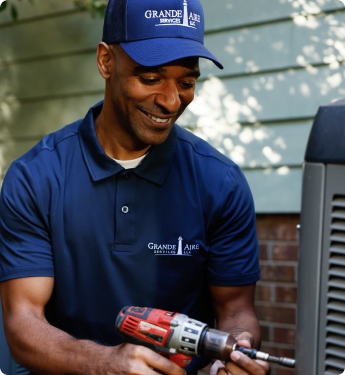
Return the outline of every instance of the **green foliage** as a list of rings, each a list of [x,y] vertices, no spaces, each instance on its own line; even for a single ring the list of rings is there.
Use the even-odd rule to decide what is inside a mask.
[[[93,17],[98,16],[103,18],[108,0],[69,0],[74,3],[77,8],[84,11],[85,10],[89,12]],[[20,7],[20,3],[23,1],[27,1],[32,4],[35,4],[35,0],[5,0],[0,7],[0,13],[6,11],[10,12],[11,17],[14,22],[18,20]]]
[[[76,6],[78,8],[82,10],[86,10],[91,13],[93,17],[98,15],[102,17],[104,17],[105,11],[108,1],[109,0],[71,0]]]
[[[10,3],[10,0],[4,0],[1,5],[0,8],[0,12],[9,11],[11,15],[13,21],[16,21],[18,18],[18,13],[17,6],[15,5],[13,0]],[[17,2],[21,2],[21,0],[17,0]],[[31,0],[27,0],[31,2],[33,1]]]

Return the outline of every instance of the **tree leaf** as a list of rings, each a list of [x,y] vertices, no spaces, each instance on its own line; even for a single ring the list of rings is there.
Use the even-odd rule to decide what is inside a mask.
[[[12,18],[13,21],[17,21],[18,17],[18,13],[17,8],[13,5],[11,5],[11,11],[10,9]]]

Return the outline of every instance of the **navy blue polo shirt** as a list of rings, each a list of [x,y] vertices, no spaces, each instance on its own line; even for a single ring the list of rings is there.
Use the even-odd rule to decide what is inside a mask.
[[[47,136],[32,149],[13,163],[7,173],[3,184],[0,203],[1,228],[0,261],[0,281],[30,276],[53,276],[55,280],[54,291],[46,310],[47,318],[50,323],[78,338],[90,339],[108,345],[114,345],[122,341],[115,331],[114,324],[116,316],[124,305],[146,306],[181,312],[201,321],[212,323],[211,305],[206,285],[233,286],[250,284],[259,280],[258,250],[253,202],[249,187],[239,167],[204,141],[175,124],[165,143],[151,148],[149,153],[137,168],[126,170],[105,154],[97,139],[94,128],[94,119],[101,110],[102,102],[89,110],[85,118]]]

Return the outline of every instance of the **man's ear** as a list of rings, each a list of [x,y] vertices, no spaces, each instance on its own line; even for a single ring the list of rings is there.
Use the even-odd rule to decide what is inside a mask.
[[[112,60],[113,56],[109,46],[105,43],[101,41],[98,45],[97,50],[97,63],[99,71],[101,75],[104,79],[108,79],[110,77],[112,68]]]

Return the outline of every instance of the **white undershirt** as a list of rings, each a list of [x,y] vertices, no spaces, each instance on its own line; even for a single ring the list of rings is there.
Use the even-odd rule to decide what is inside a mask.
[[[138,158],[130,160],[121,160],[113,159],[124,168],[127,169],[131,169],[137,167],[148,154],[149,153],[147,153],[142,156]]]

